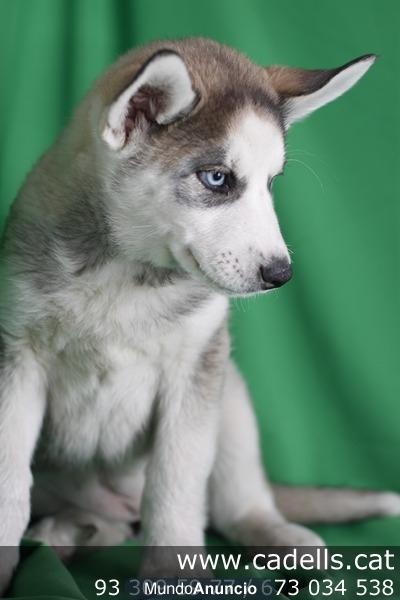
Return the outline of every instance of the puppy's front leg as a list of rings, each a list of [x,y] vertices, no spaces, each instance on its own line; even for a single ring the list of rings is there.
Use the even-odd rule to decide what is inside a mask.
[[[41,426],[45,404],[45,389],[44,374],[30,349],[26,348],[16,351],[9,349],[5,340],[4,350],[0,358],[0,544],[3,556],[0,556],[0,594],[7,585],[18,558],[17,548],[28,523],[30,512],[30,490],[32,479],[30,465],[33,452]]]
[[[168,550],[157,551],[156,547],[189,546],[203,547],[206,521],[206,499],[207,483],[214,461],[218,429],[222,380],[227,358],[227,347],[224,330],[214,338],[212,344],[198,361],[195,372],[182,371],[168,375],[167,385],[160,395],[154,444],[148,468],[142,509],[144,540],[149,548],[145,558],[143,570],[146,575],[163,576],[181,575],[174,564],[168,564]],[[157,563],[156,574],[153,568]]]

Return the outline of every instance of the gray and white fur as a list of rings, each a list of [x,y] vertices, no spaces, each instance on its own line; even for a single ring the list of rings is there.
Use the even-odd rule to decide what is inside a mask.
[[[316,545],[323,541],[310,530],[292,522],[341,521],[379,515],[400,515],[400,497],[394,493],[275,488],[268,483],[261,461],[256,422],[244,381],[230,358],[227,325],[228,297],[265,292],[286,282],[291,276],[290,258],[273,208],[271,182],[285,165],[285,134],[290,124],[344,93],[369,69],[375,57],[368,55],[337,69],[309,71],[284,67],[259,67],[234,50],[206,39],[158,42],[126,54],[100,78],[78,108],[66,130],[32,170],[11,209],[2,246],[0,320],[0,545],[17,546],[33,518],[28,534],[72,554],[77,545],[117,544],[131,534],[131,524],[141,520],[144,543],[150,546],[203,546],[207,523],[236,543],[250,545]],[[5,587],[17,560],[16,554],[1,566],[0,586]],[[149,555],[144,561],[142,573],[167,575],[160,564],[156,565]]]

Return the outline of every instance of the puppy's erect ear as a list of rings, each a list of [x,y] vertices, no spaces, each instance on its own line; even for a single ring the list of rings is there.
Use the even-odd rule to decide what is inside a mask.
[[[358,58],[338,68],[323,70],[310,70],[279,66],[271,66],[266,69],[272,84],[279,96],[284,112],[284,119],[286,127],[324,105],[334,100],[353,86],[366,72],[375,61],[376,55],[370,54]]]
[[[183,59],[173,50],[161,50],[154,54],[144,65],[136,75],[134,79],[115,100],[109,108],[106,125],[102,134],[103,139],[115,150],[122,149],[134,135],[136,129],[142,131],[150,123],[155,123],[159,125],[166,125],[189,113],[197,102],[198,98],[193,88],[191,79]]]

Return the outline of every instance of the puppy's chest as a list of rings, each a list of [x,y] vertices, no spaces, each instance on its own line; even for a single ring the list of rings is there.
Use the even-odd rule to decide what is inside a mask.
[[[60,458],[83,463],[97,459],[108,461],[121,458],[136,444],[146,444],[153,415],[155,402],[161,388],[165,389],[166,373],[176,370],[176,378],[185,369],[191,369],[216,328],[223,319],[226,309],[225,301],[210,302],[204,297],[195,297],[190,289],[136,289],[132,286],[119,285],[113,285],[72,290],[62,300],[56,326],[49,339],[49,346],[52,356],[49,371],[48,404],[43,440],[46,454],[52,459]]]
[[[47,425],[48,433],[48,452],[54,456],[85,463],[95,459],[104,461],[120,459],[138,440],[145,443],[161,381],[168,345],[172,353],[179,345],[179,333],[168,337],[160,326],[157,336],[151,318],[135,320],[135,308],[120,307],[114,302],[113,310],[105,311],[100,306],[97,313],[99,321],[95,322],[96,307],[92,306],[83,325],[69,317],[69,331],[62,325],[55,340],[55,350],[49,371]]]
[[[79,339],[75,342],[71,342],[54,360],[49,374],[48,405],[44,431],[46,446],[46,454],[55,459],[61,458],[85,464],[95,459],[106,461],[120,459],[135,442],[145,443],[160,382],[161,372],[159,356],[146,353],[137,348],[130,348],[114,341],[92,344]]]

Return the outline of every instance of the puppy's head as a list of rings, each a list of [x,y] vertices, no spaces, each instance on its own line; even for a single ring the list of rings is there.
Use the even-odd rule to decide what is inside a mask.
[[[205,39],[190,39],[151,46],[124,57],[100,82],[97,93],[102,99],[96,122],[99,142],[97,146],[103,182],[108,192],[108,210],[114,236],[124,253],[134,259],[181,270],[219,290],[232,295],[252,294],[280,286],[291,278],[290,258],[273,207],[272,186],[274,178],[282,172],[285,162],[285,133],[291,124],[338,97],[358,81],[375,60],[373,55],[364,56],[336,69],[308,70],[280,67],[261,68],[231,49]]]

